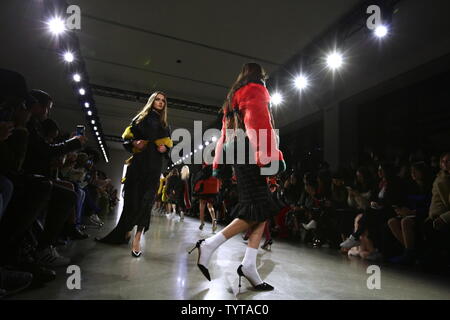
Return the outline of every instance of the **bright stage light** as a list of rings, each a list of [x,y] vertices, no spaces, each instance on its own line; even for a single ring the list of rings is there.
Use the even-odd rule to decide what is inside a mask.
[[[327,56],[327,64],[329,68],[333,70],[337,69],[341,67],[343,62],[343,58],[341,54],[337,52],[333,52]]]
[[[209,142],[207,140],[205,143],[205,146],[208,146],[209,144]]]
[[[58,35],[62,34],[66,29],[64,20],[58,17],[54,17],[47,22],[48,27],[51,33],[57,36]]]
[[[92,116],[92,111],[89,111],[87,112],[88,116]]]
[[[218,141],[217,140],[217,139],[214,135],[212,138],[213,143],[214,142]]]
[[[89,108],[90,106],[91,105],[87,102],[84,103],[85,108]]]
[[[281,94],[277,92],[272,95],[271,96],[271,103],[276,106],[277,105],[281,104],[283,102],[283,98]]]
[[[375,35],[379,38],[384,38],[388,33],[388,28],[386,26],[382,25],[381,25],[376,28],[374,34],[375,32]]]
[[[81,77],[78,73],[73,75],[73,80],[76,82],[80,82],[81,81]]]
[[[74,55],[70,52],[69,51],[65,53],[64,56],[64,60],[69,63],[73,62],[74,60]]]
[[[300,75],[295,78],[294,82],[297,89],[302,90],[309,86],[309,82],[307,77],[303,75]]]
[[[97,131],[98,128],[95,126],[93,127],[94,131]]]
[[[81,95],[85,95],[86,92],[85,89],[81,88],[79,90],[79,94]]]
[[[203,149],[203,145],[200,145],[199,148],[201,151]]]
[[[95,125],[93,124],[95,124],[95,120],[91,120],[91,124]]]
[[[99,132],[95,132],[97,136],[99,136]]]

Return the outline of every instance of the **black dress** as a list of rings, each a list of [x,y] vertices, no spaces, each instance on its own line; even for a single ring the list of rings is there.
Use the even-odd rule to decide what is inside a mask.
[[[168,152],[163,154],[158,151],[154,141],[161,138],[170,137],[170,130],[162,126],[159,113],[153,110],[138,124],[133,122],[131,128],[134,138],[124,142],[124,146],[128,151],[132,151],[132,142],[136,140],[144,140],[148,141],[147,147],[140,152],[134,153],[130,163],[127,168],[124,185],[124,201],[123,210],[119,221],[116,227],[105,237],[99,240],[100,242],[113,243],[124,243],[126,233],[130,231],[137,225],[139,230],[148,231],[150,223],[151,211],[159,185],[163,158]]]

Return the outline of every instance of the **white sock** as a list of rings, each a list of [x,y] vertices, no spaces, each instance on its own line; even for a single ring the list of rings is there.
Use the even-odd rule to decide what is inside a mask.
[[[244,258],[242,262],[242,270],[245,276],[250,279],[250,280],[255,286],[263,283],[263,282],[260,277],[256,268],[256,261],[258,250],[253,248],[247,247]]]
[[[207,238],[201,245],[201,249],[200,247],[201,253],[199,263],[200,264],[206,267],[207,266],[211,256],[217,248],[227,240],[225,236],[224,236],[222,232],[221,232],[209,238]]]

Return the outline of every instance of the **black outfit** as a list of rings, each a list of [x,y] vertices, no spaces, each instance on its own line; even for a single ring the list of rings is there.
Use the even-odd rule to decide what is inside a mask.
[[[148,141],[147,146],[140,152],[134,153],[130,163],[127,168],[124,186],[124,201],[123,210],[118,224],[107,236],[98,240],[101,242],[117,244],[123,243],[125,239],[125,234],[130,231],[137,225],[139,230],[148,231],[150,223],[151,210],[159,184],[164,154],[159,152],[154,141],[166,137],[170,137],[170,131],[168,127],[164,128],[161,123],[159,113],[153,109],[141,122],[136,124],[134,120],[130,128],[134,138],[124,141],[124,148],[131,152],[133,148],[132,142],[136,140],[144,140]]]
[[[246,164],[238,165],[238,164],[234,166],[237,182],[238,180],[237,187],[239,196],[239,200],[237,204],[234,208],[231,214],[232,217],[242,219],[246,221],[264,222],[278,214],[279,208],[273,199],[267,184],[266,177],[260,174],[260,167],[254,164]]]
[[[167,184],[167,191],[169,199],[170,204],[175,204],[179,206],[183,206],[184,201],[183,186],[184,183],[179,176],[173,176],[169,177]]]

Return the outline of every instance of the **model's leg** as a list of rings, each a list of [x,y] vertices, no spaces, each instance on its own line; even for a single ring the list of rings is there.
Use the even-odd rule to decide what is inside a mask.
[[[242,269],[241,269],[243,273],[252,284],[254,286],[256,286],[263,283],[258,273],[256,266],[256,260],[259,246],[266,223],[266,221],[255,226],[249,238],[248,246],[242,263]]]
[[[200,205],[199,203],[200,211],[200,221],[201,223],[199,229],[202,230],[204,225],[204,217],[206,202],[206,200],[200,199]]]
[[[243,231],[248,229],[253,224],[245,221],[241,219],[235,219],[225,228],[222,231],[211,237],[206,239],[205,241],[201,243],[201,252],[200,256],[199,263],[200,264],[206,267],[208,263],[211,256],[216,249],[227,240],[239,233],[243,232]]]
[[[212,232],[214,233],[216,231],[217,227],[217,222],[215,212],[213,205],[209,202],[207,202],[208,211],[209,211],[212,221]]]

